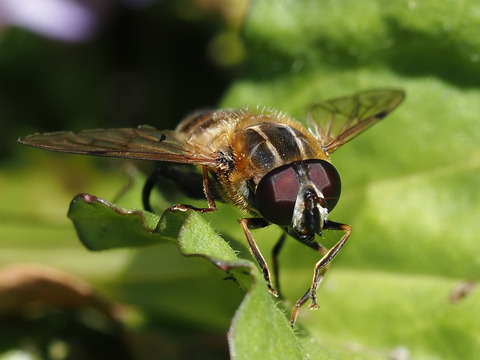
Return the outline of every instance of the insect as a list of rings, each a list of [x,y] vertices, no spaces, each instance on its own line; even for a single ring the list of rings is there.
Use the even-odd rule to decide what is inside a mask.
[[[156,129],[150,126],[131,128],[86,130],[78,133],[58,132],[31,135],[19,140],[23,144],[43,149],[80,154],[150,160],[195,165],[200,168],[204,195],[209,207],[199,208],[187,205],[175,205],[171,209],[184,211],[191,209],[202,212],[216,211],[215,197],[222,201],[232,203],[251,216],[239,219],[252,253],[263,273],[268,289],[273,295],[278,296],[278,256],[287,234],[319,253],[321,258],[314,266],[311,285],[293,308],[290,321],[294,325],[300,307],[310,299],[310,309],[317,309],[317,289],[330,263],[350,236],[352,229],[350,225],[332,221],[327,217],[339,199],[341,187],[339,174],[329,160],[330,154],[362,132],[382,119],[402,102],[404,95],[403,91],[391,89],[368,90],[349,96],[332,99],[309,106],[307,117],[307,128],[287,115],[274,111],[257,109],[202,111],[193,114],[182,121],[174,131]],[[272,283],[270,270],[252,235],[251,230],[265,227],[275,223],[285,231],[272,251],[272,265],[275,278],[275,288]],[[329,250],[314,239],[325,230],[340,230],[345,234]],[[149,209],[148,197],[155,181],[150,180],[144,188],[144,202]],[[187,192],[194,186],[187,178],[181,184]]]

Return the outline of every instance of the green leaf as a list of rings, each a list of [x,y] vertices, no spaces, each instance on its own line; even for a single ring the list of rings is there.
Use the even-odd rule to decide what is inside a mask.
[[[69,212],[69,217],[73,222],[81,240],[90,250],[105,250],[117,247],[132,247],[167,241],[176,243],[184,256],[199,256],[208,260],[220,269],[225,271],[245,290],[249,289],[247,294],[236,314],[229,335],[231,352],[234,359],[264,358],[287,359],[302,359],[302,352],[284,313],[278,309],[266,288],[263,278],[255,264],[248,260],[238,259],[235,252],[212,228],[200,214],[194,212],[166,211],[161,218],[147,212],[135,211],[120,208],[104,200],[88,194],[81,194],[72,201]],[[252,347],[252,337],[257,339]]]
[[[90,250],[96,251],[124,247],[132,247],[156,244],[166,240],[156,234],[155,229],[158,222],[158,217],[153,214],[136,210],[130,210],[113,205],[105,200],[89,194],[79,194],[72,201],[68,212],[68,216],[73,222],[79,238],[86,247]]]

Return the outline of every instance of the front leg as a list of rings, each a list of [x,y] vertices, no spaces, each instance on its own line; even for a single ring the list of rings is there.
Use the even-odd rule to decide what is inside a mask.
[[[256,229],[265,227],[269,225],[269,224],[265,219],[261,218],[241,218],[239,222],[244,232],[248,242],[250,250],[254,258],[255,258],[261,269],[268,288],[269,292],[276,297],[280,296],[278,293],[272,286],[271,281],[271,277],[269,269],[267,264],[250,231],[250,229]]]
[[[350,235],[352,230],[352,226],[345,224],[329,221],[327,221],[324,226],[324,230],[339,230],[344,231],[344,235],[342,237],[331,249],[327,250],[324,247],[317,243],[305,243],[306,245],[315,249],[322,253],[323,257],[318,261],[314,267],[312,282],[310,287],[307,291],[297,302],[292,310],[290,319],[290,323],[293,327],[297,317],[299,308],[310,298],[311,300],[310,309],[314,310],[318,308],[316,293],[319,285],[327,269],[329,264],[338,253],[346,242]],[[317,244],[316,246],[312,244]]]

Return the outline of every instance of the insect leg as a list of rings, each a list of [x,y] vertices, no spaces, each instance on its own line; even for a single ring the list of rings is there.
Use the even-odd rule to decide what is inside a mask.
[[[299,308],[310,298],[311,290],[311,286],[306,292],[296,303],[291,313],[290,320],[290,326],[294,326],[298,314]],[[316,242],[301,242],[308,246],[322,255],[322,259],[328,252],[328,249]],[[329,267],[329,264],[326,264],[319,272],[317,282],[317,288],[322,280],[324,275]]]
[[[149,176],[146,181],[143,187],[142,192],[142,202],[143,206],[146,211],[153,212],[153,209],[150,202],[150,196],[153,189],[156,184],[158,179],[162,174],[161,168],[156,168]]]
[[[287,233],[283,232],[273,249],[272,252],[272,263],[275,286],[280,298],[282,297],[281,294],[280,287],[279,274],[279,270],[278,257],[280,252],[283,247],[286,237]]]
[[[318,308],[316,297],[316,292],[319,283],[321,279],[321,269],[328,265],[338,253],[343,246],[346,242],[350,235],[352,230],[352,226],[350,225],[335,222],[331,221],[327,221],[324,226],[324,230],[339,230],[344,232],[344,234],[340,240],[330,249],[326,253],[319,262],[315,265],[314,270],[314,274],[310,291],[310,295],[312,302],[309,307],[312,309]]]
[[[121,168],[123,174],[124,174],[127,181],[125,185],[123,186],[111,200],[112,203],[116,203],[133,187],[137,170],[136,169],[133,165],[129,163],[125,163]]]
[[[268,266],[255,241],[249,229],[256,229],[265,227],[269,225],[267,221],[262,218],[243,218],[238,221],[244,232],[246,237],[249,244],[250,250],[259,265],[261,269],[269,291],[271,294],[277,297],[279,296],[278,292],[272,287],[270,278],[271,280],[270,272]]]
[[[208,174],[208,170],[206,166],[202,166],[203,174],[203,190],[208,204],[208,208],[200,208],[189,205],[183,204],[178,204],[171,207],[170,210],[185,211],[192,210],[204,213],[207,212],[212,212],[216,210],[216,205],[211,188]]]
[[[338,253],[345,243],[351,234],[352,228],[350,225],[335,222],[331,221],[327,221],[324,226],[324,230],[339,230],[344,231],[344,234],[340,240],[331,248],[327,250],[322,246],[318,244],[318,246],[313,245],[314,243],[304,243],[308,246],[318,250],[324,255],[316,264],[314,267],[313,277],[311,285],[307,291],[297,302],[292,310],[292,313],[290,319],[290,325],[294,324],[300,307],[310,298],[311,302],[310,309],[317,309],[318,307],[316,296],[317,289],[327,269],[329,264]]]
[[[152,207],[150,201],[150,194],[160,178],[164,178],[173,182],[176,187],[184,194],[193,199],[201,199],[205,198],[205,194],[202,188],[203,175],[196,171],[188,169],[183,166],[171,165],[166,165],[157,168],[151,173],[144,185],[142,195],[142,202],[145,210],[152,212]]]

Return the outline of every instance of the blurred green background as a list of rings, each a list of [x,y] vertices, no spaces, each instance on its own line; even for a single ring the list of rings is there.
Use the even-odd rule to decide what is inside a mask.
[[[66,213],[70,199],[82,191],[113,200],[127,181],[122,160],[92,158],[39,151],[19,146],[15,139],[34,131],[130,126],[147,123],[159,128],[172,128],[187,113],[201,107],[260,105],[276,108],[303,119],[306,104],[371,88],[392,87],[406,90],[407,100],[393,114],[331,157],[343,180],[343,196],[330,218],[354,225],[352,238],[333,264],[319,290],[320,311],[300,311],[298,358],[326,359],[476,359],[480,352],[480,296],[476,285],[479,277],[480,158],[478,116],[480,109],[480,6],[473,2],[437,1],[294,1],[128,1],[86,5],[94,22],[86,33],[60,34],[19,26],[19,17],[6,16],[6,0],[0,0],[0,70],[0,264],[45,264],[73,277],[66,280],[47,269],[21,266],[1,273],[0,347],[6,359],[18,353],[64,358],[204,359],[229,358],[225,334],[244,293],[232,282],[222,280],[226,275],[201,259],[181,258],[175,246],[163,245],[142,249],[88,253],[79,243]],[[126,338],[96,300],[88,297],[90,306],[67,311],[65,306],[19,306],[24,298],[34,297],[32,278],[72,290],[85,282],[109,300],[122,305],[116,312],[127,330]],[[289,240],[282,256],[281,280],[289,304],[293,303],[308,284],[317,255]],[[236,223],[239,213],[223,205],[207,220],[240,252],[246,245]],[[141,171],[121,204],[139,208],[142,176],[150,170],[153,164],[134,162]],[[256,231],[255,238],[267,255],[279,234],[278,228]],[[249,350],[260,348],[276,335],[265,329],[263,336],[253,339]],[[99,339],[110,355],[89,353],[92,339]],[[166,199],[157,194],[158,210],[183,199],[170,194]],[[334,233],[321,240],[331,245]],[[261,320],[262,308],[254,316]]]
[[[109,327],[89,323],[83,310],[68,311],[48,304],[38,309],[32,304],[19,309],[12,305],[38,297],[32,286],[26,286],[17,271],[3,277],[5,284],[0,322],[0,352],[7,358],[23,348],[23,356],[60,358],[79,359],[135,358],[142,359],[211,359],[228,357],[226,330],[243,293],[232,283],[227,285],[232,295],[211,304],[212,309],[223,308],[205,324],[201,308],[195,304],[196,292],[214,291],[225,275],[207,265],[182,259],[173,245],[137,251],[129,250],[92,254],[82,247],[66,214],[69,201],[79,192],[89,192],[112,200],[129,179],[122,167],[125,161],[64,156],[25,148],[17,143],[17,138],[36,131],[73,130],[100,127],[135,127],[141,124],[150,124],[161,129],[171,129],[186,115],[197,108],[216,108],[244,58],[238,32],[245,15],[247,1],[126,1],[80,2],[60,1],[37,4],[0,2],[0,265],[25,264],[45,264],[82,278],[112,300],[132,301],[135,308],[122,312],[121,318],[130,324],[129,337],[125,339]],[[148,292],[159,281],[166,285],[158,290],[163,294],[161,302]],[[128,193],[134,205],[140,207],[139,185]],[[21,297],[7,285],[13,276],[17,288],[26,287]],[[33,272],[43,281],[50,281],[49,274],[35,268]],[[155,164],[140,162],[137,166],[147,174]],[[213,278],[209,284],[190,280],[193,271],[198,279]],[[62,344],[72,348],[62,353]]]

